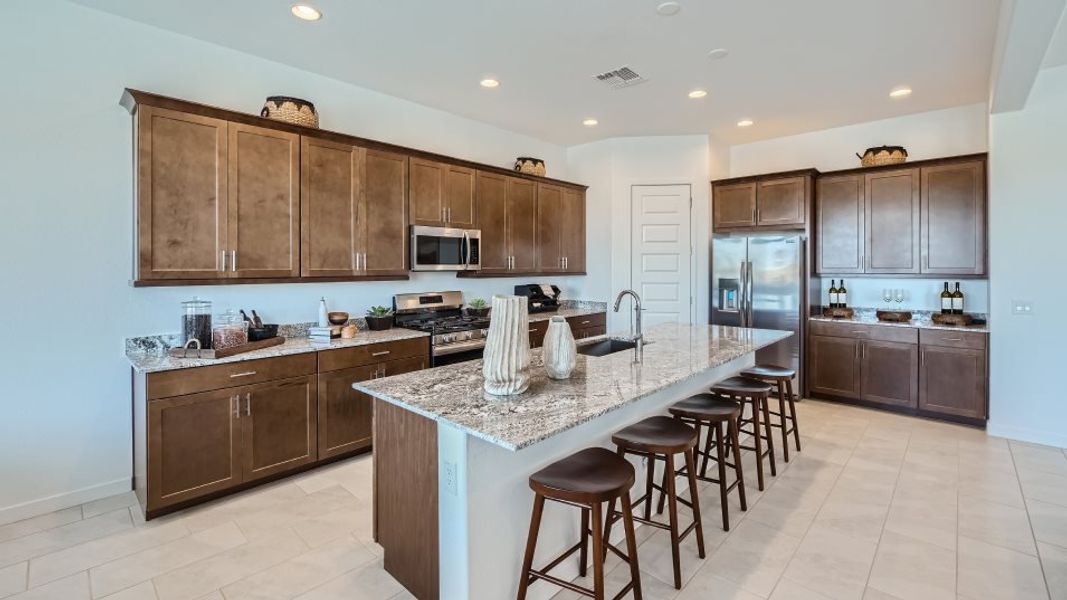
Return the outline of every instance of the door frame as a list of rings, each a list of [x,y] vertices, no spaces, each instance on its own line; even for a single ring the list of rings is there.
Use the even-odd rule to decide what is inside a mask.
[[[633,289],[634,283],[633,277],[634,251],[635,246],[633,237],[634,225],[634,193],[636,187],[654,187],[685,186],[689,188],[690,201],[689,210],[690,259],[689,279],[690,291],[690,300],[689,317],[692,324],[697,324],[697,308],[702,296],[701,291],[698,287],[696,275],[700,266],[700,257],[707,255],[696,253],[696,247],[698,235],[697,227],[697,221],[694,217],[697,211],[697,201],[694,195],[698,183],[684,178],[668,178],[670,179],[634,180],[625,181],[624,186],[628,193],[628,210],[625,221],[627,228],[625,239],[627,258],[628,275],[625,279],[628,288]]]

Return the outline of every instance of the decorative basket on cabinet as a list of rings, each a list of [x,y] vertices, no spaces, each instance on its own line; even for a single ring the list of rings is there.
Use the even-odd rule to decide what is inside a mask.
[[[861,163],[863,167],[868,167],[899,164],[903,163],[907,160],[908,156],[907,150],[901,146],[882,146],[868,148],[862,155],[858,154],[856,156],[861,159]]]
[[[544,160],[532,157],[518,157],[515,162],[514,170],[524,174],[539,176],[546,176],[546,169]]]
[[[315,128],[319,128],[319,118],[313,103],[302,99],[284,96],[272,96],[267,98],[264,106],[261,111],[261,116],[280,121],[302,126]]]

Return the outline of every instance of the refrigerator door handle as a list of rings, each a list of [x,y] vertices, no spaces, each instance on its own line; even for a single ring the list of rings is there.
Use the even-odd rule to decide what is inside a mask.
[[[746,263],[747,267],[746,286],[747,286],[745,295],[746,299],[746,317],[747,327],[752,327],[754,320],[753,310],[754,272],[753,263],[750,261]]]
[[[742,262],[740,266],[739,275],[740,288],[739,289],[739,318],[741,327],[748,327],[747,318],[747,277],[748,273],[747,266],[747,262]]]

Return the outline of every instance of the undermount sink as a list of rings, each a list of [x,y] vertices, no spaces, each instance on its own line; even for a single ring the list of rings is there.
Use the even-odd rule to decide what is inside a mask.
[[[578,346],[577,353],[588,356],[600,357],[627,350],[631,350],[636,347],[636,343],[632,341],[613,338],[590,344]],[[644,345],[648,345],[647,341]]]

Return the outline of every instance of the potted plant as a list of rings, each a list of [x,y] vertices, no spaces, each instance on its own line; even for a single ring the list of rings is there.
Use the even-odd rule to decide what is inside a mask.
[[[472,317],[484,318],[488,316],[490,312],[490,308],[485,300],[480,298],[477,298],[472,300],[468,303],[467,314]]]
[[[370,330],[378,331],[391,329],[393,323],[393,317],[392,310],[382,306],[374,306],[367,310],[365,319]]]

